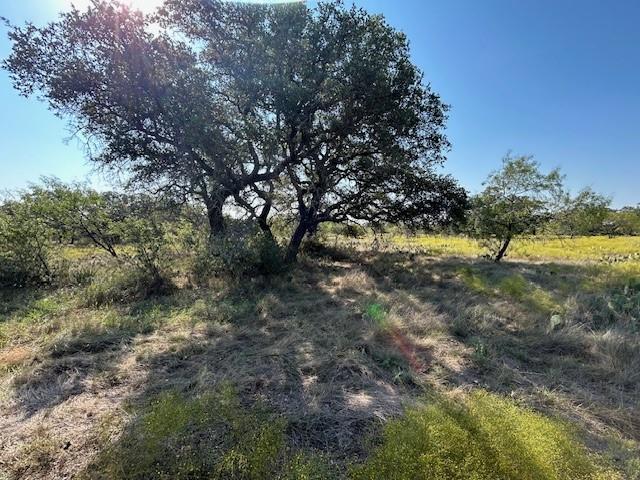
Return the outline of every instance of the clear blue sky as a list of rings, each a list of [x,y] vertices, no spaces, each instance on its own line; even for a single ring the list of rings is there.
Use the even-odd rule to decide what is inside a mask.
[[[452,108],[448,125],[448,134],[453,145],[446,168],[473,192],[478,191],[485,176],[498,165],[506,150],[535,155],[545,168],[561,167],[572,190],[586,185],[613,197],[615,207],[640,203],[640,1],[552,0],[411,0],[355,0],[370,12],[383,13],[392,25],[404,31],[410,40],[414,61],[425,71],[425,78]],[[0,74],[0,189],[21,187],[43,175],[56,175],[65,180],[85,178],[91,171],[79,146],[73,141],[66,146],[63,140],[69,135],[64,121],[57,118],[35,99],[22,99],[12,89],[5,71]],[[70,0],[5,0],[0,6],[0,13],[15,22],[31,20],[38,24],[52,18]],[[5,57],[10,49],[5,32],[2,28],[0,56]]]

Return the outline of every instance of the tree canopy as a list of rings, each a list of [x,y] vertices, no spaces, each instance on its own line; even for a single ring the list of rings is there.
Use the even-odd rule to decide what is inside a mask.
[[[514,237],[535,233],[552,218],[560,206],[563,198],[563,178],[558,169],[553,170],[547,174],[541,173],[539,164],[530,156],[514,156],[507,154],[503,159],[503,164],[501,169],[489,175],[483,191],[473,199],[469,223],[471,234],[494,244],[491,248],[496,262],[501,261]]]
[[[68,118],[87,141],[91,157],[100,166],[126,172],[130,182],[204,202],[213,235],[224,231],[223,207],[232,203],[252,213],[266,231],[273,203],[296,213],[297,220],[287,256],[294,259],[304,234],[313,232],[321,221],[357,221],[423,224],[448,220],[463,208],[466,196],[451,178],[436,172],[449,145],[444,133],[447,107],[423,80],[423,75],[411,61],[407,39],[378,16],[336,2],[319,4],[315,10],[301,3],[282,5],[252,5],[221,1],[169,0],[154,15],[145,15],[115,1],[94,0],[87,10],[72,9],[45,27],[14,27],[9,34],[14,48],[4,65],[11,73],[15,87],[24,95],[36,94],[48,102],[53,111]]]

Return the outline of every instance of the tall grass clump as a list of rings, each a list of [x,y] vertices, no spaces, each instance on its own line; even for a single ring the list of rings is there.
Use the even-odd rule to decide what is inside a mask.
[[[82,301],[86,306],[97,307],[106,305],[136,301],[156,295],[161,295],[172,292],[173,288],[171,281],[162,275],[154,275],[145,270],[122,265],[109,269],[103,269],[94,277],[90,284],[85,287],[82,294]]]
[[[469,479],[481,480],[508,479],[548,480],[609,479],[621,478],[616,472],[600,465],[574,438],[570,430],[565,424],[520,407],[509,401],[485,392],[472,393],[462,404],[440,398],[425,406],[411,409],[401,418],[390,422],[385,426],[383,440],[366,462],[352,469],[353,479],[442,480]]]

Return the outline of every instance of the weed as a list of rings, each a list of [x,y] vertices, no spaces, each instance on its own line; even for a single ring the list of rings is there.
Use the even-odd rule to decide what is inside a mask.
[[[477,367],[482,370],[486,370],[490,368],[491,362],[491,356],[489,347],[486,342],[480,339],[474,339],[471,343],[473,348],[472,359]]]
[[[388,312],[382,304],[374,302],[367,305],[364,312],[364,316],[374,324],[377,328],[381,330],[385,330],[388,326]]]

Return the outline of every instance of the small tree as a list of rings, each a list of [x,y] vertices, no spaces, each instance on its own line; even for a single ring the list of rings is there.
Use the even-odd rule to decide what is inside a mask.
[[[610,212],[609,216],[605,222],[605,229],[608,235],[640,235],[640,206],[632,207],[628,206],[618,210]]]
[[[610,214],[610,207],[611,199],[595,192],[589,188],[585,188],[574,197],[566,195],[562,209],[556,216],[552,223],[552,230],[561,235],[577,236],[582,235],[595,235],[605,231],[605,223]]]
[[[15,286],[22,286],[26,284],[41,284],[50,282],[53,277],[53,269],[51,264],[52,236],[52,229],[42,216],[41,206],[35,197],[29,193],[22,193],[18,198],[7,200],[0,205],[0,285]]]
[[[540,172],[539,164],[533,160],[533,156],[512,156],[508,153],[503,159],[503,167],[489,176],[485,183],[485,190],[473,199],[469,222],[470,234],[486,242],[495,261],[499,262],[504,256],[512,240],[520,236],[534,234],[553,217],[562,199],[562,183],[563,177],[557,168],[546,174]]]
[[[116,223],[124,219],[123,200],[117,193],[100,193],[82,184],[66,184],[55,178],[44,178],[41,185],[31,187],[30,196],[36,201],[42,218],[51,228],[60,242],[64,240],[71,243],[78,239],[83,238],[109,253],[113,257],[117,256],[115,245],[118,239],[118,233],[115,227]]]

